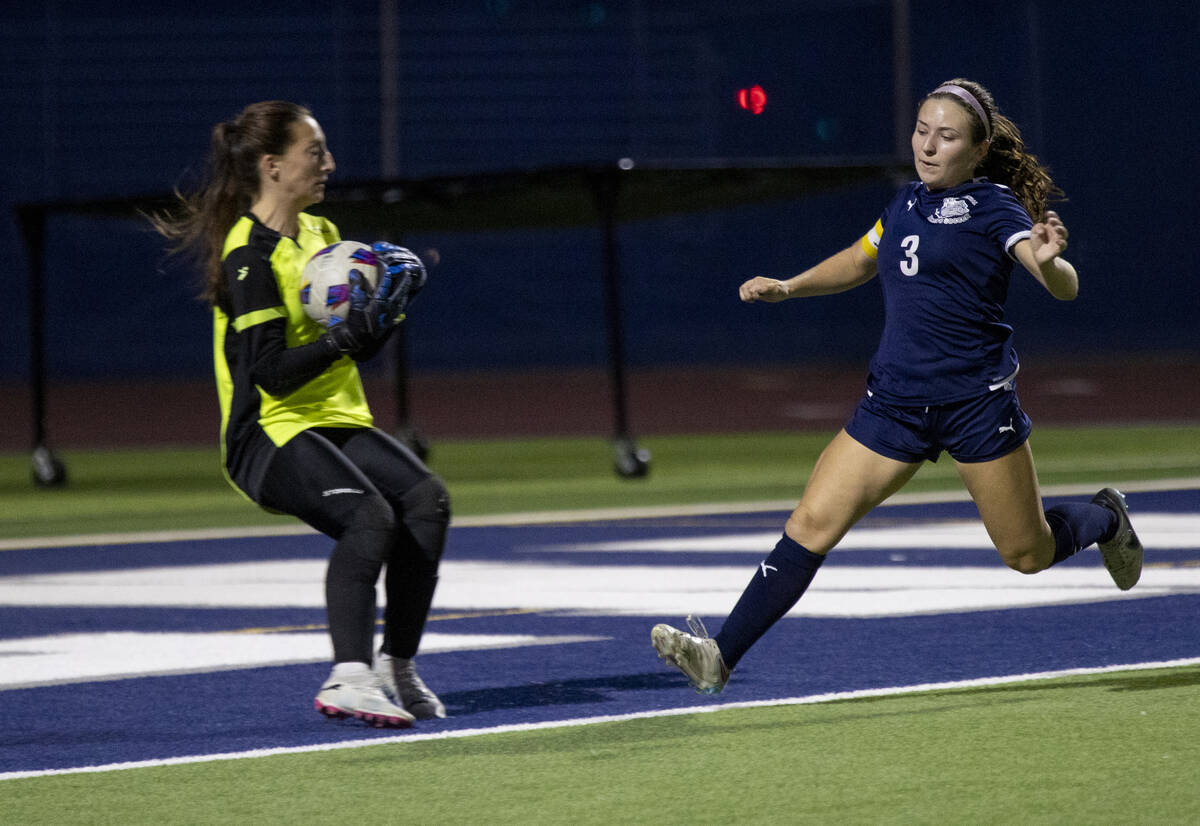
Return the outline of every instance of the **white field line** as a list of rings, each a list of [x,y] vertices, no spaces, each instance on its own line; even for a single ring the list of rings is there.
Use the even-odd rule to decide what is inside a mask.
[[[197,674],[330,661],[330,644],[326,633],[191,633],[100,632],[0,640],[0,656],[9,668],[0,673],[0,691],[48,686],[160,676]],[[428,632],[422,638],[422,654],[608,641],[609,637],[577,635],[490,634],[456,634]],[[382,641],[381,635],[375,642],[376,650]]]
[[[653,518],[663,518],[759,512],[791,512],[797,499],[753,502],[709,503],[686,505],[585,509],[563,511],[537,511],[452,518],[452,527],[510,526]],[[303,535],[316,534],[308,525],[288,521],[278,525],[39,537],[0,540],[0,552],[10,550],[226,539]],[[1128,493],[1200,489],[1200,476],[1170,479],[1117,482],[1110,485]],[[894,494],[883,505],[907,505],[970,501],[969,495],[963,488],[945,491]],[[1043,496],[1092,496],[1097,489],[1095,484],[1045,485],[1041,490]]]
[[[1146,567],[1135,591],[1115,589],[1097,554],[1087,564],[1065,567],[1043,576],[1022,577],[990,557],[981,565],[838,565],[825,570],[789,615],[811,617],[877,617],[968,612],[1200,593],[1200,566],[1162,564]],[[749,562],[719,565],[684,565],[618,564],[564,565],[557,561],[444,561],[434,608],[451,611],[525,611],[582,615],[657,617],[682,615],[725,615],[741,593],[750,570],[756,569],[761,551]],[[0,606],[148,608],[322,608],[325,604],[322,582],[325,562],[314,559],[235,563],[215,565],[0,577]],[[0,639],[0,662],[16,664],[4,658],[37,646],[36,638]],[[270,635],[276,638],[276,658],[287,648],[288,636]],[[157,632],[142,632],[159,640]]]
[[[122,762],[92,766],[0,773],[0,781],[57,775],[97,773],[156,767],[340,750],[383,745],[466,738],[476,736],[534,731],[644,719],[716,712],[725,710],[812,704],[886,696],[892,696],[984,687],[1067,677],[1191,666],[1200,664],[1199,657],[1165,661],[1070,669],[943,682],[829,693],[799,697],[725,703],[534,723],[501,725],[496,727],[402,735],[366,740],[353,740],[294,747],[284,747],[139,761]]]

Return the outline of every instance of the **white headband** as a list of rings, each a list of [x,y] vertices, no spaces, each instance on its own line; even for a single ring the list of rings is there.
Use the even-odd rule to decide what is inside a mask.
[[[947,84],[939,87],[929,94],[932,95],[940,93],[948,93],[954,95],[969,105],[978,116],[983,124],[985,132],[985,139],[990,141],[991,135],[991,125],[985,109],[974,95],[968,90],[961,86],[954,84]]]

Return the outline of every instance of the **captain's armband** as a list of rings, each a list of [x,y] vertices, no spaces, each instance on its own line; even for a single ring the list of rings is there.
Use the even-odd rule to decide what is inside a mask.
[[[869,232],[861,238],[859,243],[862,250],[867,257],[872,260],[876,260],[878,252],[878,247],[883,230],[883,225],[878,219]]]

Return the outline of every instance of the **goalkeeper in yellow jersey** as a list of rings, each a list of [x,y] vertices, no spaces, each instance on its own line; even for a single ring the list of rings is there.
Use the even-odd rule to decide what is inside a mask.
[[[180,251],[193,251],[203,264],[203,297],[213,308],[215,370],[220,403],[223,467],[231,484],[265,509],[294,515],[335,540],[324,585],[335,666],[314,700],[316,709],[330,718],[355,717],[377,727],[408,727],[414,720],[445,717],[445,706],[417,675],[414,661],[433,595],[450,519],[446,487],[408,448],[374,426],[356,364],[377,353],[427,278],[420,258],[385,241],[372,245],[382,270],[378,288],[357,293],[345,322],[326,328],[307,318],[298,298],[302,269],[313,253],[341,239],[333,223],[302,211],[323,200],[326,181],[336,167],[319,124],[305,107],[280,100],[250,104],[234,119],[213,128],[206,181],[196,193],[181,199],[181,211],[151,217],[156,227]],[[383,646],[374,652],[376,582],[386,566]]]

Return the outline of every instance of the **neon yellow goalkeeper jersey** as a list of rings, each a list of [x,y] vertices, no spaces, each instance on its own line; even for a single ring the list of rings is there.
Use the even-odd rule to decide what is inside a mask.
[[[297,238],[287,237],[265,226],[248,213],[240,218],[227,235],[221,263],[228,292],[228,306],[214,308],[214,361],[222,421],[221,434],[224,465],[231,482],[253,498],[273,452],[303,430],[315,427],[371,427],[373,423],[356,363],[344,355],[325,368],[329,356],[306,360],[308,369],[296,374],[294,359],[288,363],[286,351],[316,342],[325,330],[306,315],[299,298],[303,266],[315,252],[341,239],[336,228],[328,219],[301,213]]]

